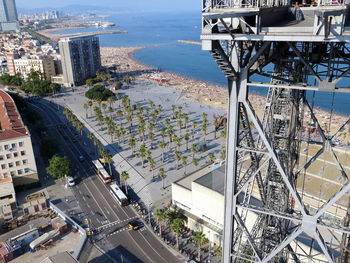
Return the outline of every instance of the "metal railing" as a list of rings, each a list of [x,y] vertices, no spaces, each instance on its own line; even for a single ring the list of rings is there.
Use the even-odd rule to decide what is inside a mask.
[[[270,7],[293,6],[293,0],[202,0],[202,8],[203,12],[209,12],[214,10],[232,8],[243,8],[266,7]],[[350,2],[350,0],[315,0],[312,6],[335,6],[348,5]]]

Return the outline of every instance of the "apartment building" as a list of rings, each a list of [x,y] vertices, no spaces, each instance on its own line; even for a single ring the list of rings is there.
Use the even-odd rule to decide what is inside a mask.
[[[19,25],[15,0],[0,0],[0,33],[11,31],[19,31]]]
[[[69,87],[83,85],[85,84],[86,79],[91,78],[96,76],[96,72],[100,70],[101,66],[101,61],[100,52],[99,41],[98,37],[94,36],[85,36],[83,37],[76,37],[64,38],[59,41],[59,49],[62,61],[62,69],[64,78],[65,86]]]
[[[38,176],[37,169],[32,146],[30,134],[28,128],[24,125],[13,99],[4,91],[0,90],[0,189],[9,188],[4,184],[12,181],[14,186],[30,184],[35,183],[39,181]],[[0,196],[0,199],[10,193],[4,193],[0,192],[4,196]]]
[[[39,57],[41,56],[33,56],[31,57],[25,57],[18,59],[14,59],[14,63],[15,71],[16,73],[20,73],[25,79],[29,76],[28,75],[32,70],[41,72],[42,74],[42,78],[45,80],[51,80],[51,77],[56,75],[55,66],[54,62],[52,58],[47,56]]]

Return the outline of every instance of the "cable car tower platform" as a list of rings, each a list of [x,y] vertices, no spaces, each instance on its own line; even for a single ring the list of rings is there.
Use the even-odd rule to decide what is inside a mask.
[[[202,49],[209,51],[228,80],[228,94],[229,98],[228,123],[223,250],[223,262],[350,262],[349,220],[350,210],[344,209],[340,217],[337,211],[341,209],[340,201],[349,200],[350,180],[350,170],[346,168],[349,162],[342,158],[335,149],[334,139],[340,136],[350,124],[349,120],[343,123],[334,131],[330,129],[332,118],[326,123],[321,123],[315,112],[313,98],[321,92],[328,92],[330,102],[338,92],[350,93],[350,84],[347,80],[350,72],[350,12],[349,0],[332,0],[303,3],[299,2],[292,3],[286,0],[202,0]],[[304,191],[309,178],[309,170],[325,153],[335,165],[334,173],[339,174],[337,179],[327,179],[332,173],[322,172],[323,179],[338,186],[328,190],[326,194],[314,197]],[[261,115],[249,98],[251,89],[266,90],[266,102]],[[301,128],[305,123],[306,115],[317,133],[317,137],[302,133]],[[319,146],[317,151],[309,150],[315,145]]]

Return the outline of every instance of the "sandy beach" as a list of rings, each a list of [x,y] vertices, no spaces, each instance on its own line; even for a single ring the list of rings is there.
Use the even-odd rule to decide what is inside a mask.
[[[223,109],[227,109],[227,100],[228,96],[227,92],[227,88],[197,80],[184,77],[180,75],[168,72],[154,72],[156,69],[143,64],[135,59],[133,56],[133,52],[148,47],[101,47],[102,66],[118,65],[118,72],[126,72],[135,73],[138,78],[151,79],[164,79],[168,80],[167,84],[163,84],[183,91],[184,97],[192,99],[205,104]],[[333,135],[348,118],[347,117],[329,113],[319,108],[314,108],[313,110],[322,128],[331,119],[330,135]],[[249,99],[259,117],[262,117],[266,102],[266,97],[253,93],[249,93]],[[306,127],[311,120],[308,110],[305,110],[304,115],[304,124]],[[343,136],[337,139],[344,140],[344,136]]]

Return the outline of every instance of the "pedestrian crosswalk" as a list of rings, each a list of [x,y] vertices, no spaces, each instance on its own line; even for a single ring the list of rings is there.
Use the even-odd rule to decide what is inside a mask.
[[[137,216],[133,216],[135,217],[131,217],[123,220],[119,220],[112,222],[104,224],[103,223],[100,227],[96,228],[96,230],[101,231],[102,231],[109,228],[114,226],[118,224],[122,224],[136,219],[139,217]]]

